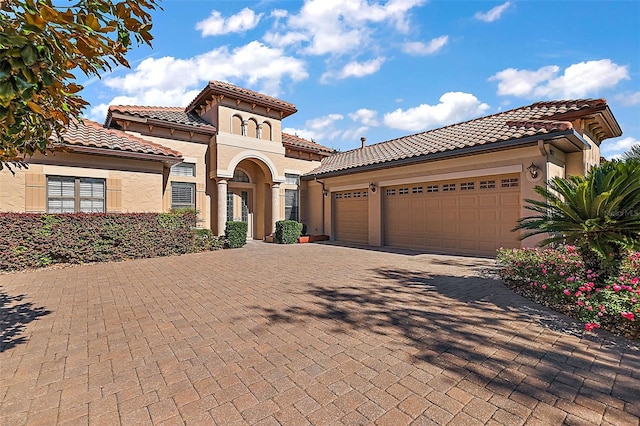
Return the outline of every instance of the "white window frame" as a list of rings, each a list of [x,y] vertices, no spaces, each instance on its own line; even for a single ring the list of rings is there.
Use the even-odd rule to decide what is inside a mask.
[[[191,162],[181,162],[171,167],[170,172],[170,176],[189,177],[196,177],[196,164]]]
[[[196,190],[195,183],[188,182],[184,182],[172,181],[171,184],[171,209],[196,209]],[[174,196],[175,194],[173,189],[177,187],[187,187],[191,189],[191,193],[192,201],[191,203],[178,203],[174,202]]]
[[[70,176],[48,175],[46,188],[47,196],[47,212],[52,213],[102,213],[106,212],[106,180],[102,178],[76,177]],[[51,187],[50,183],[55,180],[64,181],[73,185],[73,197],[69,194],[65,195],[62,193],[59,195],[50,193]],[[92,194],[92,196],[81,196],[81,185],[86,182],[97,183],[102,183],[102,194]],[[55,211],[51,207],[51,200],[65,200],[73,202],[73,211]],[[101,208],[88,210],[83,210],[81,206],[83,200],[94,202],[101,202]]]

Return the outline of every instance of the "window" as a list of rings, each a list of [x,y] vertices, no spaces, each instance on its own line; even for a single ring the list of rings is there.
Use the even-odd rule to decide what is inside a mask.
[[[423,187],[421,186],[419,187],[413,187],[412,189],[412,193],[416,194],[419,193],[423,193]]]
[[[183,162],[175,165],[171,167],[171,176],[191,177],[195,177],[196,176],[195,172],[196,166],[194,163]]]
[[[344,196],[345,199],[351,198],[351,193],[345,193]]]
[[[195,183],[173,182],[171,184],[171,209],[182,209],[186,208],[195,209]]]
[[[67,213],[82,212],[86,213],[99,212],[105,212],[105,179],[64,177],[59,176],[47,176],[47,211],[50,213]]]
[[[249,177],[244,171],[236,169],[233,176],[232,181],[235,182],[246,183],[250,183],[250,181]]]
[[[450,183],[452,184],[443,184],[443,192],[451,192],[456,190],[456,184],[454,183]]]
[[[300,177],[300,176],[295,174],[291,174],[285,173],[285,184],[295,185],[299,185]]]
[[[362,197],[364,198],[368,197],[368,191],[366,190],[365,189],[362,193]]]
[[[409,189],[407,188],[399,188],[398,193],[401,195],[409,194]]]
[[[340,193],[336,193],[335,196],[336,199],[340,199],[342,198],[342,194]]]
[[[360,198],[361,196],[361,192],[354,192],[353,194],[353,198]]]
[[[285,219],[297,221],[299,220],[299,194],[298,190],[285,189]]]
[[[518,187],[519,185],[519,179],[517,178],[512,178],[510,179],[502,179],[501,184],[501,188]]]
[[[463,191],[470,190],[474,190],[475,186],[475,183],[473,182],[465,182],[460,184],[460,190]]]
[[[386,191],[386,195],[389,196],[395,195],[396,191],[395,189],[387,189]]]
[[[439,186],[437,185],[429,185],[428,184],[426,193],[434,193],[439,191]]]
[[[496,184],[495,180],[486,180],[484,181],[480,181],[480,189],[492,189],[496,188]]]

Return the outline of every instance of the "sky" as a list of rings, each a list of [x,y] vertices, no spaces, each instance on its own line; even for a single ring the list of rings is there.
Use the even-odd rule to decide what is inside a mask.
[[[588,98],[605,98],[622,129],[624,136],[602,142],[602,155],[613,159],[640,142],[640,1],[533,1],[319,0],[260,1],[164,0],[160,4],[163,9],[153,12],[153,47],[136,47],[126,56],[132,68],[119,67],[99,78],[79,78],[85,87],[81,95],[92,104],[85,112],[86,117],[103,123],[108,105],[186,106],[212,80],[220,80],[273,96],[296,105],[298,112],[282,121],[284,131],[342,151],[359,147],[362,136],[371,144],[515,108],[540,101]]]

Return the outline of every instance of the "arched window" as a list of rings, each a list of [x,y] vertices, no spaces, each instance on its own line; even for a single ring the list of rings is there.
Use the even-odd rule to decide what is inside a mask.
[[[246,134],[248,137],[257,138],[257,122],[253,119],[249,119],[247,125],[247,130]]]
[[[266,140],[272,140],[272,135],[271,126],[268,122],[264,122],[262,125],[261,134],[261,139]]]
[[[243,134],[242,129],[242,119],[240,116],[234,115],[232,118],[232,126],[231,133],[234,134],[241,135]]]
[[[232,180],[233,182],[250,183],[250,181],[249,177],[244,171],[237,169],[234,171],[234,175]]]

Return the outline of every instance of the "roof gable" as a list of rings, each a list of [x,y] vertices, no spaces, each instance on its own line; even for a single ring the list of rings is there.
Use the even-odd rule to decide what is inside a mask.
[[[214,96],[220,96],[247,102],[280,112],[281,119],[291,115],[297,112],[295,105],[276,98],[220,81],[210,81],[207,85],[186,108],[185,111],[192,113]]]

